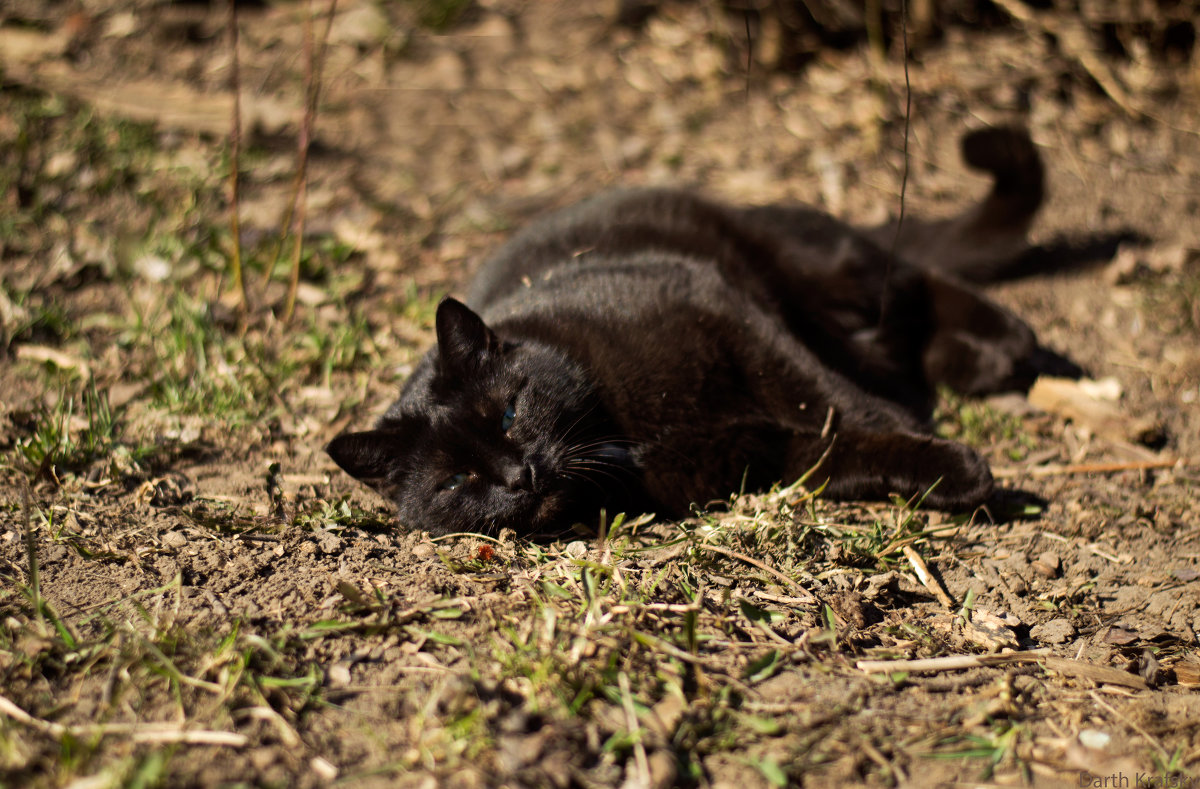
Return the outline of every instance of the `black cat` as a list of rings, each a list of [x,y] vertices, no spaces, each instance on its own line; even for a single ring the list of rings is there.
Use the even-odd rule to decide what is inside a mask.
[[[549,533],[578,522],[596,524],[599,511],[684,516],[691,505],[797,478],[816,467],[811,484],[828,483],[823,495],[841,500],[921,495],[931,507],[961,512],[986,502],[994,487],[988,465],[972,449],[931,435],[929,419],[936,384],[971,395],[1025,387],[1045,364],[1061,359],[1039,348],[1032,331],[1016,317],[962,284],[959,277],[998,278],[1023,249],[1025,234],[1043,198],[1043,170],[1026,132],[1002,128],[972,133],[962,141],[966,161],[993,174],[994,186],[985,201],[952,220],[906,223],[892,255],[893,227],[860,231],[804,206],[730,207],[677,190],[634,190],[605,194],[539,220],[515,237],[481,268],[464,304],[447,297],[436,310],[437,340],[375,429],[334,438],[327,451],[342,468],[396,502],[400,522],[439,534],[457,531]]]

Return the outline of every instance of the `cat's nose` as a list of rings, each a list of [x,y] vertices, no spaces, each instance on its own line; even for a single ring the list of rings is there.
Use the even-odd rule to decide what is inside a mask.
[[[513,490],[533,491],[538,481],[538,474],[532,462],[525,461],[511,463],[504,471],[503,476],[504,482],[507,487]]]

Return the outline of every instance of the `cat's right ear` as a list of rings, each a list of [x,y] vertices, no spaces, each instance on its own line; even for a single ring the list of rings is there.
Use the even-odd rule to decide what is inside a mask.
[[[452,368],[460,370],[474,366],[488,353],[498,348],[500,343],[497,337],[478,315],[462,303],[448,296],[439,303],[435,320],[439,354],[441,359]]]
[[[389,470],[394,466],[402,448],[399,440],[395,433],[381,430],[371,430],[362,432],[346,433],[335,438],[326,446],[326,452],[344,471],[365,484],[382,492]]]

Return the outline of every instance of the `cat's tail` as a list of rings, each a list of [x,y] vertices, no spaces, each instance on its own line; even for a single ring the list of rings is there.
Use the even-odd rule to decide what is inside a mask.
[[[962,158],[970,167],[990,174],[994,183],[983,200],[954,217],[938,220],[924,220],[906,217],[897,236],[895,222],[872,230],[876,242],[912,263],[946,273],[967,281],[982,282],[1008,278],[1012,274],[1007,270],[1018,263],[1028,248],[1027,233],[1045,197],[1045,174],[1041,158],[1027,131],[1022,128],[1001,126],[970,132],[961,139]]]

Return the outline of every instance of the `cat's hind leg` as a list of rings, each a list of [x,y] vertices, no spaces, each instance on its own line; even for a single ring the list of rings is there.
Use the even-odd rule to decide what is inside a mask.
[[[1006,391],[1024,391],[1042,374],[1076,378],[1083,374],[1082,369],[1065,357],[1040,346],[1033,331],[1018,317],[974,290],[951,279],[931,272],[925,274],[932,328],[922,353],[922,362],[926,379],[932,385],[945,385],[963,394],[978,396]]]
[[[785,480],[796,480],[809,473],[808,488],[815,489],[825,484],[822,496],[840,500],[885,500],[894,493],[907,499],[924,497],[924,507],[954,512],[970,510],[985,503],[993,491],[993,480],[987,462],[975,452],[962,444],[935,437],[901,432],[876,433],[853,430],[841,430],[825,437],[805,431],[796,431],[789,445]]]

